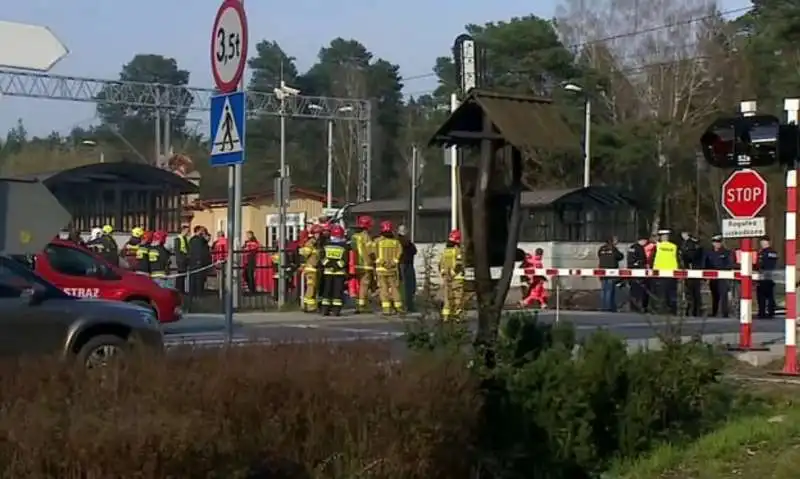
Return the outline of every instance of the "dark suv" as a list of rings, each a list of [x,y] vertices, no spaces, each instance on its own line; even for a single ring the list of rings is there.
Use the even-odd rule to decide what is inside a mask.
[[[57,354],[89,367],[102,365],[112,357],[127,354],[133,347],[146,348],[158,353],[163,352],[163,333],[152,309],[121,302],[96,299],[79,299],[65,293],[14,259],[0,255],[0,357]]]

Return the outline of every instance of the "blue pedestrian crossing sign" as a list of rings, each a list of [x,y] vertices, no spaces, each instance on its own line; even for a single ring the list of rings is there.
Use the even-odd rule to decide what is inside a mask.
[[[211,166],[228,166],[242,164],[245,157],[244,151],[245,119],[245,92],[233,92],[233,93],[215,96],[211,98],[210,110],[211,140],[211,151],[210,158]]]

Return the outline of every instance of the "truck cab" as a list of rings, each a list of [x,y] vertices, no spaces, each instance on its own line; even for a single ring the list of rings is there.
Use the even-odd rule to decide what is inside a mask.
[[[126,302],[146,307],[152,310],[160,323],[171,323],[179,320],[182,315],[182,299],[180,293],[174,289],[162,287],[147,276],[115,266],[87,249],[69,241],[54,239],[40,252],[35,255],[29,265],[39,275],[73,297],[102,299]]]

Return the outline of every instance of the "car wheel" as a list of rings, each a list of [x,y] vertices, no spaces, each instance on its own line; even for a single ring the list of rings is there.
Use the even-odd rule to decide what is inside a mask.
[[[77,361],[87,369],[93,369],[105,366],[113,360],[121,359],[127,354],[129,346],[128,342],[124,339],[118,336],[112,335],[101,335],[89,339],[80,349],[77,355]]]

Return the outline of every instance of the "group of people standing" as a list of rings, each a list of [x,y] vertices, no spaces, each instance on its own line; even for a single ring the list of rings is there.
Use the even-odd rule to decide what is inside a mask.
[[[688,232],[682,232],[679,245],[671,241],[672,231],[659,230],[657,238],[642,237],[627,249],[627,267],[633,269],[648,269],[670,271],[681,269],[734,270],[739,268],[741,252],[726,249],[721,235],[711,236],[711,248],[705,248],[697,238]],[[638,278],[630,280],[630,305],[633,310],[643,312],[658,309],[674,314],[678,312],[677,284],[679,279],[666,277],[662,278]],[[760,237],[760,248],[753,260],[754,270],[765,273],[765,277],[756,281],[756,293],[759,318],[772,318],[775,314],[776,305],[774,293],[775,283],[768,273],[775,270],[778,265],[778,254],[771,246],[769,237]],[[711,296],[711,316],[728,317],[730,312],[728,293],[738,285],[733,279],[708,279]],[[686,315],[700,317],[703,312],[702,285],[707,280],[691,278],[685,280]],[[617,239],[612,239],[600,248],[598,255],[600,268],[618,268],[623,255],[617,248]],[[616,307],[614,295],[616,279],[603,279],[602,290],[603,310],[614,311]],[[655,308],[651,298],[658,298],[660,308]]]
[[[306,312],[319,312],[324,315],[340,315],[344,305],[345,293],[348,289],[356,306],[356,313],[371,313],[370,297],[373,289],[377,288],[380,299],[381,310],[384,315],[401,314],[413,309],[416,286],[414,259],[417,253],[416,246],[405,234],[405,227],[396,228],[390,221],[381,221],[378,236],[373,237],[371,233],[375,221],[369,216],[359,216],[352,235],[347,236],[343,227],[335,223],[311,224],[301,235],[299,253],[302,259],[301,269],[304,279],[303,305]]]

